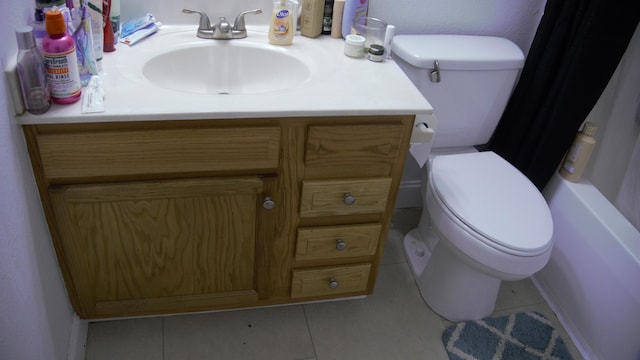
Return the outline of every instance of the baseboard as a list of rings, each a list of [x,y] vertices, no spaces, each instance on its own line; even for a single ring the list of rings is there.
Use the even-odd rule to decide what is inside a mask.
[[[86,343],[88,331],[88,321],[80,319],[78,315],[74,312],[70,336],[67,360],[84,360],[85,358]]]
[[[395,208],[411,208],[422,207],[421,189],[422,183],[420,180],[411,180],[407,181],[402,181],[399,189],[395,205]]]
[[[571,321],[565,317],[565,313],[562,308],[555,304],[543,280],[537,278],[534,274],[531,278],[533,283],[547,304],[554,313],[563,327],[569,337],[580,354],[585,359],[590,359],[594,360],[599,359],[586,343]]]

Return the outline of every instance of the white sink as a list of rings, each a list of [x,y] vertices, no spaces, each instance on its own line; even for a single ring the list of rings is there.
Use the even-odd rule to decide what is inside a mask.
[[[322,48],[310,42],[299,41],[295,46],[275,46],[268,44],[264,33],[250,33],[249,38],[236,40],[210,40],[196,38],[195,30],[160,33],[126,50],[127,54],[118,58],[118,68],[125,76],[156,87],[175,92],[208,95],[244,95],[274,93],[297,88],[304,84],[321,81],[332,66],[332,60]]]
[[[160,54],[152,58],[145,63],[142,70],[144,76],[157,86],[180,91],[203,94],[253,94],[270,92],[293,88],[303,83],[310,78],[311,71],[307,65],[299,59],[269,46],[230,41],[210,41],[197,46],[184,48]]]

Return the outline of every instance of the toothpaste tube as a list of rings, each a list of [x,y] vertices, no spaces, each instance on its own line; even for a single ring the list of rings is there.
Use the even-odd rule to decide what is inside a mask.
[[[87,86],[82,92],[82,108],[81,113],[91,113],[104,112],[105,110],[104,98],[105,98],[104,86],[102,81],[100,77],[95,75],[90,78]]]
[[[144,16],[130,21],[126,23],[122,24],[120,31],[120,36],[124,38],[136,32],[137,31],[142,29],[156,22],[154,15],[148,14]]]
[[[149,36],[157,32],[161,23],[157,22],[158,23],[152,23],[141,29],[140,29],[133,33],[125,37],[120,37],[120,42],[124,43],[131,46]]]

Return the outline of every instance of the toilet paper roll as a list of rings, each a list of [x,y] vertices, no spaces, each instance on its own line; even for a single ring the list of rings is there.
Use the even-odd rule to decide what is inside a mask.
[[[408,150],[421,169],[425,165],[429,157],[430,152],[432,144],[431,142],[429,143],[418,143],[410,144],[410,149]]]
[[[426,124],[426,122],[422,122],[416,121],[412,134],[410,142],[410,147],[409,151],[413,158],[418,163],[419,167],[423,167],[426,163],[429,157],[433,142],[433,138],[435,131]]]

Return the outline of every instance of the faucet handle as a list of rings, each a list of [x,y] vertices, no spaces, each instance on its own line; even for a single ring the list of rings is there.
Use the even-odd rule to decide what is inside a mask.
[[[196,10],[192,10],[183,8],[182,12],[186,14],[191,14],[196,13],[200,15],[199,23],[199,27],[198,30],[211,30],[211,26],[209,18],[203,11]]]
[[[245,32],[246,35],[246,28],[244,16],[247,14],[260,14],[262,13],[262,9],[253,9],[255,10],[250,10],[242,12],[237,16],[234,22],[233,29],[234,31],[238,31]]]

